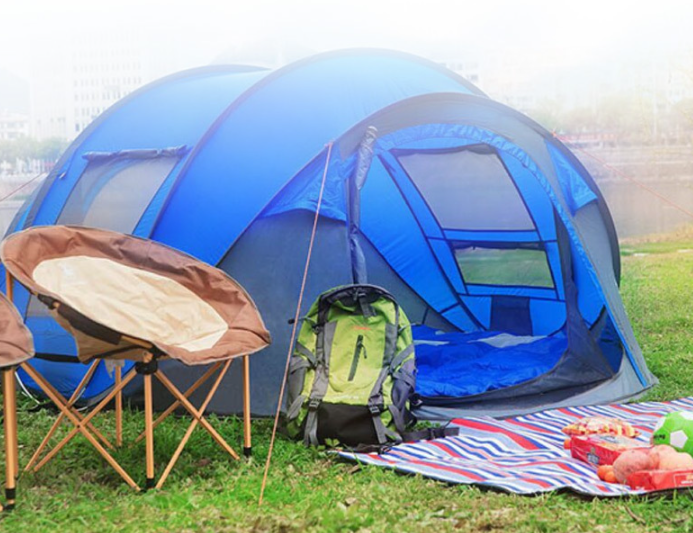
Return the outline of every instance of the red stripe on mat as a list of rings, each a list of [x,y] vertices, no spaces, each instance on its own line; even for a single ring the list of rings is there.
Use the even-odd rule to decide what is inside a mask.
[[[430,440],[432,441],[428,441],[428,444],[432,445],[444,451],[448,454],[454,457],[462,457],[458,452],[448,446],[444,443],[436,440]]]
[[[452,467],[417,459],[413,459],[409,462],[437,470],[446,471],[459,474],[469,478],[474,481],[485,482],[493,484],[493,480],[485,478],[470,471],[459,467]],[[501,473],[497,473],[508,480],[517,480],[533,484],[543,488],[551,488],[552,485],[539,479],[527,477],[523,475]]]
[[[549,435],[555,436],[557,432],[548,430],[544,428],[534,426],[530,424],[526,423],[513,419],[505,419],[504,422],[512,424],[537,432]]]
[[[543,449],[526,438],[498,427],[488,424],[472,420],[456,419],[452,421],[457,425],[491,433],[495,433],[505,435],[519,445],[528,450],[536,450]]]

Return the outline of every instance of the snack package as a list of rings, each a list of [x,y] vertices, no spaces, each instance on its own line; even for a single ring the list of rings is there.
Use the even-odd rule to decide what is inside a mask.
[[[589,435],[587,436],[572,436],[570,443],[570,448],[572,457],[597,466],[604,465],[612,465],[614,462],[624,451],[632,449],[648,449],[643,443],[627,437],[611,435]]]
[[[563,428],[562,431],[569,436],[580,435],[593,435],[597,434],[604,435],[614,435],[628,437],[632,438],[638,436],[639,432],[632,427],[629,423],[619,419],[599,416],[585,417]]]
[[[693,487],[693,470],[687,470],[657,470],[641,471],[635,472],[628,477],[628,485],[633,489],[656,490],[663,490],[679,488]]]

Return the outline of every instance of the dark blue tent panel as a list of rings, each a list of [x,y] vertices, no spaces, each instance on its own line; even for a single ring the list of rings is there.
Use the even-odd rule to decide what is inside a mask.
[[[361,280],[380,285],[394,293],[414,324],[419,372],[420,416],[444,419],[464,413],[512,414],[557,405],[612,401],[637,395],[657,382],[646,366],[617,292],[620,267],[615,229],[602,195],[585,169],[560,142],[525,116],[492,101],[460,77],[428,61],[398,53],[367,50],[324,54],[272,71],[248,67],[217,67],[194,70],[162,79],[130,95],[95,121],[70,147],[42,186],[17,216],[10,231],[44,223],[92,225],[153,238],[218,266],[238,280],[254,298],[274,339],[273,345],[252,359],[253,412],[267,416],[275,407],[290,335],[287,319],[294,314],[313,222],[324,177],[324,190],[304,306],[329,287]],[[17,289],[17,302],[35,336],[40,359],[35,363],[62,392],[69,393],[83,374],[83,366],[58,361],[75,356],[72,340],[25,292]],[[241,411],[237,368],[224,382],[210,409],[222,413]],[[106,371],[95,377],[83,399],[99,397],[112,383]],[[196,379],[197,373],[168,361],[170,373],[182,387]]]

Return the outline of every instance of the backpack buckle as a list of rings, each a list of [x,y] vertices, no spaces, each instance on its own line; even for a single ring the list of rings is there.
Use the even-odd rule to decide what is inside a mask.
[[[373,416],[379,416],[384,410],[384,405],[380,404],[378,405],[369,405],[368,408],[370,412]]]
[[[410,408],[412,408],[421,407],[419,406],[423,405],[423,400],[419,394],[415,393],[409,398]]]
[[[317,410],[322,400],[315,398],[309,400],[308,404],[308,408],[311,410]]]

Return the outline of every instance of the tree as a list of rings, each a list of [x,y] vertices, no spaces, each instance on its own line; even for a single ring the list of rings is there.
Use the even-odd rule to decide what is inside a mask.
[[[27,136],[9,140],[0,140],[0,161],[14,162],[16,159],[25,160],[38,160],[55,162],[68,146],[68,141],[62,138],[54,137],[38,140]]]

